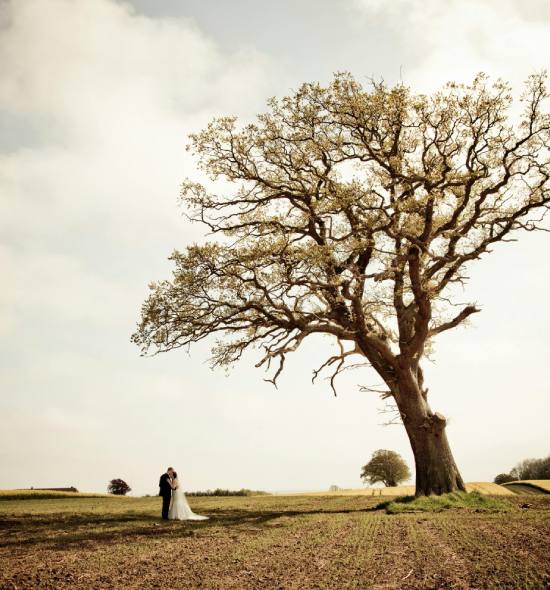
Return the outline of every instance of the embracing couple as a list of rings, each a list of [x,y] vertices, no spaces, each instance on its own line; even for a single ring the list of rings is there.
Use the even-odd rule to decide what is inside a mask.
[[[195,514],[191,510],[179,481],[177,474],[172,467],[169,467],[165,473],[160,478],[159,485],[160,489],[159,494],[163,499],[162,506],[162,519],[167,520],[206,520],[208,517]]]

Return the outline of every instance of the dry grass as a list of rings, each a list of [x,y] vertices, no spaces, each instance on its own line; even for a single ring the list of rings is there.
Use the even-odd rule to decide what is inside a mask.
[[[66,492],[47,490],[13,489],[15,490],[0,490],[0,501],[13,500],[40,499],[57,499],[98,498],[108,498],[112,497],[117,498],[121,497],[110,494],[71,492]]]
[[[311,497],[344,496],[359,496],[374,497],[378,498],[382,496],[393,496],[412,495],[415,491],[415,486],[398,486],[396,487],[378,487],[354,489],[342,489],[335,491],[299,492],[274,494],[280,496],[307,496]]]
[[[511,496],[510,490],[498,484],[491,482],[471,482],[466,484],[467,491],[469,492],[476,491],[482,494],[496,496]]]
[[[389,496],[393,497],[402,496],[409,496],[415,494],[415,486],[411,485],[407,486],[385,487],[376,487],[356,489],[342,489],[337,491],[317,492],[298,492],[291,494],[278,494],[281,495],[304,496],[359,496],[376,497]],[[470,492],[476,491],[484,495],[507,496],[514,496],[512,491],[500,485],[490,482],[472,482],[466,484],[467,491]]]

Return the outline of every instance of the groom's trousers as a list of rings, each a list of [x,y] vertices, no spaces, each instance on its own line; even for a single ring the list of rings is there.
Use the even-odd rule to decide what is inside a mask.
[[[168,519],[168,515],[171,497],[170,493],[167,495],[163,495],[162,498],[163,501],[162,506],[162,519]]]

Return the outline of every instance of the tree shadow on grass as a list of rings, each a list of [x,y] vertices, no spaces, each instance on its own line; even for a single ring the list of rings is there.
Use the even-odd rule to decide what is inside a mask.
[[[157,515],[145,513],[128,513],[117,515],[102,515],[86,513],[78,514],[26,515],[0,517],[0,547],[21,546],[60,549],[72,549],[79,545],[88,546],[121,542],[139,538],[162,538],[168,540],[193,536],[197,532],[208,534],[207,530],[223,528],[233,529],[240,534],[257,534],[266,528],[281,527],[287,526],[279,519],[327,514],[367,513],[375,511],[376,507],[354,509],[274,510],[211,510],[207,515],[210,520],[200,521],[161,521]]]

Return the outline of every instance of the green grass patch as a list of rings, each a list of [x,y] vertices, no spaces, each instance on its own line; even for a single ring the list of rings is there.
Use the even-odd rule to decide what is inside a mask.
[[[393,500],[388,500],[377,505],[377,509],[385,509],[388,514],[397,514],[411,512],[438,512],[450,509],[470,509],[485,511],[505,511],[510,509],[510,504],[503,500],[481,494],[478,492],[474,491],[472,492],[454,492],[437,496],[423,496],[419,497],[409,496],[400,497]]]

